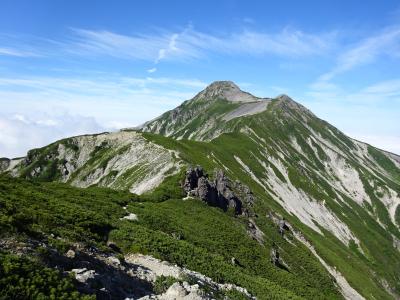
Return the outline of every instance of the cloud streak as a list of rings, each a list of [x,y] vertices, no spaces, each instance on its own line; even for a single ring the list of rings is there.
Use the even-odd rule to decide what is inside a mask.
[[[222,35],[210,34],[194,30],[193,28],[189,27],[180,32],[160,32],[155,34],[127,35],[118,34],[108,31],[99,31],[80,29],[74,29],[75,37],[69,46],[71,52],[82,54],[89,54],[108,55],[121,58],[145,60],[157,63],[163,60],[184,60],[201,58],[210,53],[234,55],[252,55],[256,56],[273,55],[287,57],[298,57],[323,54],[330,49],[335,37],[334,33],[320,34],[311,34],[290,28],[286,28],[276,33],[269,33],[245,30],[240,32]]]
[[[37,54],[32,52],[19,50],[11,48],[1,47],[0,48],[0,56],[4,56],[23,57],[35,57],[40,56]]]
[[[388,28],[377,34],[367,38],[361,41],[346,51],[339,55],[335,67],[330,71],[322,75],[319,79],[325,81],[333,79],[336,76],[359,66],[365,65],[376,61],[379,57],[384,55],[389,56],[400,56],[400,27],[394,27],[392,28]]]

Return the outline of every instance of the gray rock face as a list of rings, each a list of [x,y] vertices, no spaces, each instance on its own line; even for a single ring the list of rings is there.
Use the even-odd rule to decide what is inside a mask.
[[[212,206],[216,206],[226,211],[229,209],[233,209],[236,215],[243,214],[248,216],[251,215],[252,207],[254,203],[254,196],[248,187],[237,181],[233,182],[226,176],[222,170],[217,170],[214,175],[215,180],[211,181],[200,166],[195,167],[197,168],[190,168],[187,170],[183,188],[188,195],[200,198],[203,201]]]
[[[10,159],[6,158],[0,158],[0,172],[2,172],[8,169],[8,168],[10,164]]]
[[[253,219],[249,219],[247,231],[248,233],[251,237],[262,245],[263,245],[264,239],[264,234],[258,227]]]
[[[270,211],[266,216],[268,218],[274,223],[277,225],[278,229],[278,231],[283,238],[285,234],[287,232],[293,231],[292,230],[292,226],[285,218],[280,215]]]
[[[274,246],[271,248],[270,255],[270,259],[271,263],[272,263],[277,266],[280,264],[280,255],[278,250]]]
[[[268,105],[270,102],[270,100],[262,100],[257,102],[245,103],[243,104],[236,109],[224,115],[222,119],[225,121],[228,121],[239,117],[257,114],[262,112],[266,110]]]

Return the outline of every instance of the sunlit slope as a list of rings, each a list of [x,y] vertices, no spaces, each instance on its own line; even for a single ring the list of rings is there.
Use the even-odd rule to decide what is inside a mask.
[[[156,220],[176,231],[183,229],[185,238],[198,245],[195,234],[179,220],[184,219],[175,206],[188,207],[200,200],[182,200],[184,196],[168,196],[168,188],[175,179],[178,190],[184,179],[184,172],[189,165],[200,165],[209,173],[211,181],[215,169],[223,170],[228,177],[247,185],[256,197],[254,222],[265,235],[262,258],[246,259],[251,269],[266,268],[264,276],[270,280],[275,271],[284,276],[309,276],[315,280],[311,273],[335,278],[337,291],[349,299],[391,299],[400,296],[400,208],[400,157],[348,137],[285,95],[272,99],[261,99],[244,92],[231,82],[217,82],[177,108],[143,125],[141,129],[69,138],[29,152],[26,158],[0,161],[1,168],[12,175],[35,180],[66,182],[79,187],[102,186],[139,193],[163,187],[163,195],[157,194],[160,199],[176,199],[173,203],[176,214],[165,224],[157,211],[133,209],[137,213],[149,214],[146,225],[152,231],[144,233],[146,238],[153,239],[153,230],[162,230]],[[273,245],[277,247],[289,271],[277,270],[269,261],[268,254]],[[276,223],[284,216],[291,229],[283,237],[279,236]],[[279,281],[280,287],[309,299],[311,291],[303,292]],[[116,236],[127,249],[132,249],[125,241],[139,242],[128,234]],[[243,253],[235,253],[235,257],[256,251],[255,245],[244,243]],[[186,262],[184,257],[176,258],[166,249],[165,259]],[[305,254],[319,267],[317,272],[303,259]],[[220,211],[226,220],[239,218]],[[319,289],[318,284],[307,283],[311,289]],[[243,218],[241,226],[248,226],[249,220]],[[330,290],[330,282],[323,289]],[[168,205],[158,207],[168,210]],[[209,222],[210,229],[216,221]]]
[[[199,164],[209,169],[222,168],[231,176],[247,183],[262,201],[258,202],[259,222],[263,222],[270,210],[277,211],[286,216],[295,227],[302,231],[328,265],[335,266],[347,279],[350,284],[365,297],[383,297],[385,285],[389,292],[397,288],[400,262],[398,221],[399,217],[398,205],[400,201],[399,164],[387,153],[366,144],[352,140],[293,101],[287,98],[274,100],[265,112],[231,121],[233,131],[222,135],[208,143],[184,140],[176,141],[155,135],[145,136],[165,147],[182,153],[182,158],[191,164]]]

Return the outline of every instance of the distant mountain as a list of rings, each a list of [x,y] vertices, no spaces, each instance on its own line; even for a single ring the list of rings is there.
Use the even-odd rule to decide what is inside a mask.
[[[268,296],[289,295],[312,299],[320,298],[375,299],[400,299],[400,156],[350,138],[286,95],[270,98],[259,98],[242,91],[231,81],[219,81],[213,83],[190,100],[135,129],[125,129],[119,132],[74,137],[62,140],[40,149],[31,150],[26,157],[12,160],[4,159],[0,160],[0,170],[13,176],[36,181],[58,181],[81,187],[99,186],[142,194],[143,209],[133,204],[129,207],[141,222],[141,213],[148,228],[166,233],[180,231],[184,241],[227,259],[231,258],[242,278],[235,281],[224,272],[220,277],[200,266],[190,265],[196,271],[205,273],[214,280],[228,281],[244,287],[251,293],[261,299],[271,299],[263,296],[263,286]],[[212,230],[213,224],[220,224],[222,233],[226,230],[234,231],[236,226],[257,242],[249,243],[242,235],[222,253],[222,245],[228,247],[227,241]],[[214,215],[214,208],[208,207],[211,220],[197,220],[196,211],[189,208],[190,199],[199,199],[223,212]],[[171,254],[164,254],[148,245],[141,250],[178,264],[182,262]],[[210,226],[210,237],[199,242],[196,221],[204,231]],[[157,211],[170,214],[165,224]],[[251,275],[253,279],[242,279],[243,274]],[[179,206],[185,207],[184,217]],[[286,294],[278,294],[279,289],[284,290]],[[181,223],[182,218],[188,221],[186,225]],[[124,244],[131,237],[125,236]]]

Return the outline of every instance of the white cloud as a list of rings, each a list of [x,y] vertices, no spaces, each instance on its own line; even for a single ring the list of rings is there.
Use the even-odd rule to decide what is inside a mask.
[[[157,59],[156,59],[155,63],[157,63],[164,59],[167,55],[168,55],[180,50],[176,47],[177,41],[179,34],[172,34],[171,38],[169,40],[168,47],[159,50]]]
[[[380,55],[397,56],[400,54],[399,48],[400,44],[400,27],[394,27],[392,28],[388,28],[377,34],[363,40],[346,51],[345,51],[338,57],[336,65],[332,70],[324,74],[320,78],[320,80],[329,80],[338,75],[359,66],[374,62]]]
[[[338,85],[328,81],[317,81],[310,85],[310,89],[306,94],[313,99],[319,101],[330,101],[338,105],[345,104],[361,104],[365,106],[390,104],[392,108],[396,108],[400,106],[400,79],[393,79],[375,83],[362,88],[354,92],[347,91]]]
[[[60,138],[72,135],[109,130],[114,130],[125,127],[135,126],[145,122],[178,105],[191,97],[207,84],[199,80],[157,77],[138,78],[106,75],[102,74],[90,80],[86,79],[59,77],[0,78],[0,96],[2,107],[2,111],[0,115],[0,156],[8,156],[12,157],[23,155],[29,148],[42,146]]]
[[[389,80],[380,82],[369,86],[365,88],[362,92],[363,94],[367,94],[372,96],[376,95],[382,97],[382,96],[387,97],[395,97],[400,98],[400,79],[392,79],[394,80]]]
[[[34,57],[39,55],[37,54],[32,52],[21,50],[11,48],[1,47],[0,48],[0,56],[5,56],[24,57]]]
[[[108,31],[98,31],[79,29],[74,29],[75,36],[70,44],[68,42],[65,46],[68,51],[78,54],[85,54],[89,55],[93,54],[108,55],[116,57],[139,59],[153,61],[158,55],[158,51],[168,45],[168,36],[164,35],[154,36],[156,35],[142,35],[130,36],[118,34]]]
[[[203,57],[210,53],[216,53],[242,55],[273,55],[291,57],[325,54],[331,47],[335,39],[335,33],[312,34],[289,28],[285,28],[277,33],[270,33],[246,30],[227,34],[212,34],[196,31],[190,26],[179,32],[159,32],[152,34],[123,35],[107,31],[99,31],[79,29],[73,29],[76,36],[68,46],[73,53],[92,55],[94,54],[153,61],[157,63],[163,60],[185,60]]]
[[[0,114],[0,157],[11,157],[23,156],[31,149],[44,146],[61,138],[83,134],[100,132],[105,130],[92,118],[84,117],[77,115],[66,115],[50,116],[42,115],[43,119],[40,118],[34,119],[24,115],[9,116]]]
[[[123,34],[106,30],[92,30],[77,28],[72,28],[69,35],[60,40],[54,40],[33,36],[13,36],[0,34],[0,55],[19,57],[60,56],[60,51],[64,55],[84,55],[89,57],[98,56],[110,56],[118,58],[150,61],[156,64],[164,60],[175,60],[183,61],[201,58],[213,53],[235,55],[273,55],[287,57],[295,57],[325,54],[335,44],[336,36],[335,32],[321,33],[309,33],[289,27],[273,32],[269,32],[245,29],[231,32],[204,32],[196,30],[190,25],[177,30],[158,30],[143,33]],[[244,18],[244,23],[251,23],[252,19]]]
[[[148,69],[147,72],[149,73],[153,73],[157,71],[157,68],[153,67],[155,68]]]

